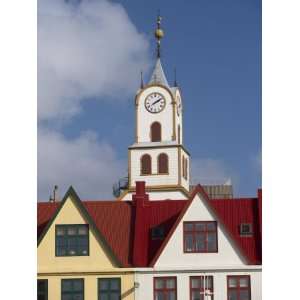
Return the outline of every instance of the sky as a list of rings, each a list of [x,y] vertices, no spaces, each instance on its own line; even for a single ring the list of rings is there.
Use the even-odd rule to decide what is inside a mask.
[[[134,97],[139,86],[140,70],[144,72],[144,82],[148,80],[155,62],[155,40],[153,35],[158,8],[163,18],[162,24],[165,34],[162,44],[162,63],[169,83],[173,83],[175,66],[177,71],[177,80],[183,95],[184,116],[183,121],[184,144],[191,154],[192,174],[192,183],[220,183],[231,179],[235,196],[256,196],[257,187],[261,187],[261,0],[246,1],[234,0],[148,1],[126,0],[121,1],[93,0],[39,0],[38,5],[38,200],[48,200],[55,183],[58,187],[61,198],[71,184],[83,199],[112,199],[112,184],[127,174],[127,149],[134,141]]]

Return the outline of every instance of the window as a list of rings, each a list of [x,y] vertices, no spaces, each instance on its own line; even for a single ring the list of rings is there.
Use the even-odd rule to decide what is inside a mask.
[[[185,178],[187,181],[188,175],[188,160],[186,157],[185,162]]]
[[[183,155],[182,157],[182,175],[184,179],[185,177],[185,159]]]
[[[180,125],[178,125],[178,143],[181,144],[181,134]]]
[[[227,276],[227,288],[228,300],[251,300],[250,275],[243,275],[241,276]]]
[[[61,284],[61,299],[64,300],[84,300],[84,280],[82,279],[62,279]]]
[[[153,124],[152,122],[151,129],[151,141],[153,142],[157,142],[161,141],[161,124],[158,122],[154,122]]]
[[[176,300],[177,298],[177,290],[176,277],[155,277],[154,280],[154,300]]]
[[[253,231],[252,230],[252,224],[248,223],[243,223],[241,224],[240,225],[240,235],[243,236],[252,236]]]
[[[199,221],[195,222],[184,222],[183,227],[184,225],[184,253],[202,253],[217,252],[217,223],[214,221]]]
[[[38,280],[37,283],[37,300],[48,300],[48,280],[44,279],[42,280]]]
[[[141,175],[147,175],[152,173],[151,162],[151,156],[148,154],[144,154],[141,159]]]
[[[151,239],[154,240],[160,240],[164,238],[164,230],[163,226],[158,226],[151,229]]]
[[[190,299],[193,300],[213,300],[213,276],[193,276],[195,277],[190,277]]]
[[[105,278],[101,279],[98,279],[98,299],[101,300],[120,300],[121,298],[121,282],[120,278]]]
[[[161,174],[167,174],[168,172],[168,155],[164,153],[160,153],[162,154],[159,154],[158,159],[158,173]]]
[[[89,255],[89,228],[87,224],[82,224],[80,225],[56,225],[56,256],[85,256]]]

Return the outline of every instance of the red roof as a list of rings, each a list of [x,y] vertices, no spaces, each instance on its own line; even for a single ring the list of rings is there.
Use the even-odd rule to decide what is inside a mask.
[[[193,200],[195,195],[199,190],[199,185],[192,195],[190,200],[177,200],[147,201],[145,205],[139,206],[133,201],[81,201],[97,228],[123,267],[138,266],[147,266],[152,265],[160,255],[184,213]],[[230,235],[243,254],[246,258],[249,264],[261,264],[261,205],[259,202],[260,197],[256,198],[238,199],[223,199],[211,200],[206,196],[209,204],[213,209],[216,214],[218,221],[222,222]],[[59,207],[59,203],[44,203],[38,202],[38,237],[42,232]],[[239,234],[239,227],[241,223],[253,223],[253,237],[241,237]],[[162,224],[166,238],[151,240],[151,229]]]

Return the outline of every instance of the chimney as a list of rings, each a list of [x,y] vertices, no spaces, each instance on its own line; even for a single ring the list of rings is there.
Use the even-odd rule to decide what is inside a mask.
[[[132,195],[132,199],[133,203],[137,206],[142,206],[142,207],[146,205],[149,200],[149,196],[150,195],[146,194],[145,187],[145,181],[136,181],[136,193]]]
[[[145,181],[137,181],[136,184],[136,193],[132,197],[133,204],[135,208],[135,216],[133,248],[133,257],[132,255],[133,263],[134,267],[146,267],[148,262],[148,244],[149,234],[147,224],[148,224],[149,212],[148,207],[149,209],[149,195],[145,191]]]

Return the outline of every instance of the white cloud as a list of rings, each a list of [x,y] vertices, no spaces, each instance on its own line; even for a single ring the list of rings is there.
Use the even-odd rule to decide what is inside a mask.
[[[57,184],[59,188],[61,198],[71,184],[83,199],[113,199],[112,192],[112,184],[121,176],[126,175],[127,167],[127,162],[117,159],[115,152],[109,144],[104,141],[99,142],[95,133],[91,132],[86,132],[76,139],[68,140],[62,135],[56,132],[41,129],[38,133],[38,200],[48,200],[52,189]]]
[[[223,184],[230,179],[237,185],[238,178],[237,174],[231,170],[225,163],[220,160],[213,159],[207,158],[199,159],[201,158],[195,158],[197,159],[192,159],[191,164],[191,184],[198,184],[196,183],[205,184]]]
[[[141,69],[147,70],[149,64],[148,43],[144,36],[138,32],[128,17],[127,13],[121,5],[104,0],[81,0],[78,5],[73,5],[62,0],[39,0],[38,6],[38,120],[65,120],[80,112],[80,105],[83,100],[90,97],[105,98],[113,97],[123,100],[137,88],[139,81],[139,74]]]
[[[130,20],[125,10],[121,5],[105,0],[85,0],[79,1],[75,4],[61,0],[38,0],[38,120],[48,122],[39,122],[38,145],[38,200],[47,200],[55,183],[59,186],[61,198],[71,184],[82,197],[94,199],[112,199],[112,184],[121,176],[126,175],[127,162],[118,159],[114,150],[103,138],[99,139],[94,132],[86,132],[74,139],[68,139],[60,132],[47,129],[47,125],[59,124],[66,120],[72,121],[72,117],[80,112],[82,101],[88,98],[115,100],[121,101],[132,95],[139,85],[139,76],[141,68],[146,71],[149,66],[148,42],[143,34],[139,33]]]

